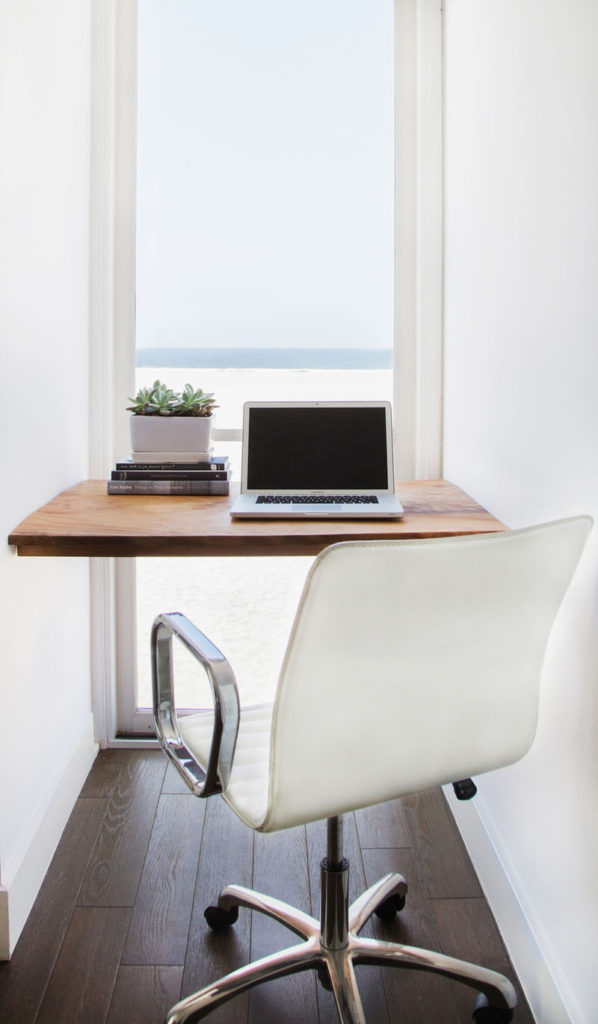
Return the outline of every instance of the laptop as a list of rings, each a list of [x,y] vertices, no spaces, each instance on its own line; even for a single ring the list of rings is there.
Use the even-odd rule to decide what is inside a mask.
[[[380,401],[365,402],[311,401],[307,402],[248,402],[244,404],[241,492],[231,509],[232,517],[273,518],[398,518],[403,515],[403,509],[394,491],[391,403]]]

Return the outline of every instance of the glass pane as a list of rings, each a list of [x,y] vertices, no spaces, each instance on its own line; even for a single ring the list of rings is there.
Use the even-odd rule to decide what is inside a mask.
[[[137,258],[137,386],[151,383],[158,377],[177,390],[188,381],[217,395],[216,427],[240,428],[243,401],[253,399],[392,399],[394,232],[394,0],[218,0],[139,0]],[[182,610],[228,654],[242,677],[243,699],[259,699],[272,686],[310,559],[138,559],[139,705],[149,705],[148,637],[151,620],[159,611]],[[234,480],[240,476],[240,445],[228,442],[215,447],[231,456]],[[185,666],[181,671],[185,694],[194,670]]]
[[[301,590],[312,559],[303,557],[253,558],[181,558],[137,559],[138,609],[138,706],[151,706],[151,687],[149,640],[152,622],[157,612],[182,611],[216,644],[230,661],[236,676],[242,703],[256,703],[271,699]],[[206,688],[196,661],[190,656],[175,661],[177,706],[198,707],[205,706]]]
[[[303,0],[299,3],[248,0],[141,0],[139,19],[137,322],[138,363],[171,368],[214,367],[320,370],[390,370],[393,332],[394,137],[393,122],[393,0]],[[228,426],[244,395],[243,383],[228,380],[221,424]]]

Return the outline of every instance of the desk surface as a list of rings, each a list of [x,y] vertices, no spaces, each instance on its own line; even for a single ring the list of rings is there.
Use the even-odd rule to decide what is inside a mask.
[[[397,489],[405,510],[402,520],[232,520],[229,511],[237,491],[235,486],[228,497],[109,496],[106,492],[106,481],[83,481],[63,492],[28,517],[10,534],[8,540],[23,556],[142,556],[313,555],[334,542],[352,540],[424,538],[501,531],[504,527],[469,496],[452,484],[443,480],[400,483]]]

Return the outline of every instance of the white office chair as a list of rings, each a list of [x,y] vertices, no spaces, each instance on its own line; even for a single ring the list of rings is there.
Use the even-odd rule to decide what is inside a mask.
[[[591,528],[592,520],[584,516],[512,532],[435,540],[350,542],[330,546],[315,561],[306,582],[284,659],[273,704],[239,710],[236,685],[228,660],[184,616],[174,613],[157,617],[151,634],[156,728],[164,749],[197,796],[220,792],[234,812],[252,829],[269,832],[328,818],[328,847],[322,866],[321,921],[280,901],[233,884],[223,887],[216,905],[205,912],[209,925],[218,930],[235,922],[239,906],[251,907],[286,924],[303,941],[232,973],[173,1006],[167,1024],[200,1019],[222,1002],[262,981],[311,967],[331,987],[342,1024],[365,1024],[353,966],[365,963],[433,971],[459,980],[480,992],[474,1015],[477,1023],[510,1021],[517,1001],[512,984],[501,974],[440,954],[358,935],[373,912],[387,918],[403,907],[407,887],[402,875],[389,874],[348,906],[348,866],[342,850],[342,813],[514,763],[529,750],[535,734],[543,658],[550,630]],[[175,718],[171,656],[172,636],[177,635],[206,668],[213,689],[214,709]]]

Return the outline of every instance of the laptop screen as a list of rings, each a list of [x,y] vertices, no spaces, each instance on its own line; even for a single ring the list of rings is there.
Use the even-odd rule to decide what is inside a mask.
[[[389,486],[389,476],[392,472],[387,443],[387,418],[391,415],[386,403],[356,405],[316,403],[308,405],[251,405],[246,409],[244,473],[247,491],[298,491],[307,490],[386,491]]]

